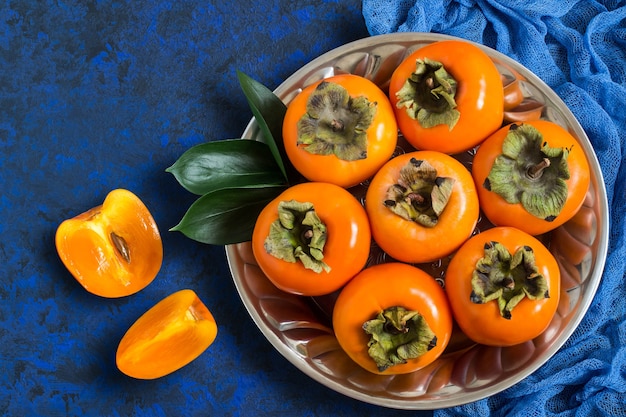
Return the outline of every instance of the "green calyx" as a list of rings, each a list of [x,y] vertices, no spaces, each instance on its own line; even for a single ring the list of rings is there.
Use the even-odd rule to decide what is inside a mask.
[[[326,226],[320,219],[316,213],[312,203],[291,200],[280,202],[278,208],[278,219],[273,222],[270,228],[270,232],[264,243],[267,253],[279,259],[292,263],[300,261],[304,267],[318,273],[329,272],[331,268],[323,260],[324,256],[323,251],[327,236]]]
[[[482,304],[492,301],[497,302],[501,316],[506,319],[511,319],[514,307],[526,297],[531,300],[540,300],[549,297],[548,286],[546,278],[538,272],[532,247],[526,246],[521,247],[512,255],[501,243],[492,241],[486,244],[484,257],[478,261],[471,280],[472,290],[470,299],[473,303]]]
[[[548,221],[553,221],[560,213],[566,201],[568,193],[566,181],[570,176],[567,160],[570,149],[564,148],[553,148],[548,145],[543,136],[535,127],[527,124],[516,125],[512,124],[502,146],[502,154],[498,155],[483,185],[486,189],[499,195],[510,204],[520,203],[526,211],[538,218]]]
[[[402,167],[397,183],[388,188],[384,203],[391,211],[407,220],[415,222],[425,227],[434,227],[449,201],[455,181],[453,178],[437,176],[437,171],[428,161],[411,158],[408,164]]]
[[[408,360],[418,358],[436,346],[437,338],[421,314],[416,311],[409,311],[402,307],[396,306],[381,311],[375,318],[364,323],[362,328],[370,337],[368,344],[368,354],[375,362],[381,372],[394,365],[406,363]]]
[[[396,105],[399,109],[404,107],[409,117],[419,122],[422,127],[429,128],[439,125],[446,124],[451,131],[460,118],[460,112],[456,109],[457,105],[455,99],[457,88],[457,82],[446,70],[442,63],[425,58],[416,60],[416,69],[405,82],[403,86],[396,94],[398,101]]]
[[[335,82],[322,81],[311,94],[307,103],[306,112],[298,122],[298,137],[297,144],[310,153],[320,155],[334,155],[340,159],[348,161],[363,159],[367,158],[367,130],[371,125],[377,110],[377,103],[371,102],[364,96],[352,97],[344,87]]]

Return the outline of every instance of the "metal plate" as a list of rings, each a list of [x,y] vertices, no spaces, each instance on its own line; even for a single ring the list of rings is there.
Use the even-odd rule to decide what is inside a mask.
[[[336,294],[317,298],[301,297],[285,293],[274,287],[257,266],[249,242],[227,246],[226,251],[234,282],[246,309],[267,340],[290,362],[313,379],[342,394],[366,402],[397,409],[437,409],[464,404],[490,396],[510,387],[530,374],[548,360],[567,340],[578,325],[591,303],[602,276],[608,243],[608,205],[600,167],[590,142],[576,119],[559,97],[533,73],[505,55],[478,44],[493,59],[505,79],[518,81],[528,104],[513,111],[509,118],[523,120],[529,111],[563,126],[577,138],[587,157],[591,168],[591,185],[585,203],[574,219],[541,238],[558,260],[562,275],[562,293],[558,311],[547,330],[533,341],[506,348],[484,346],[473,343],[457,330],[444,354],[431,365],[421,370],[406,375],[384,376],[371,374],[352,362],[339,346],[333,332],[330,316]],[[419,47],[439,40],[455,38],[443,35],[419,33],[398,33],[367,38],[344,45],[317,58],[296,72],[274,91],[287,104],[304,87],[323,78],[342,73],[352,73],[367,77],[386,90],[393,71],[406,56]],[[427,265],[418,265],[444,284],[447,258]],[[384,262],[389,258],[373,243],[369,264]],[[245,138],[255,138],[260,132],[253,119],[244,133]],[[366,182],[350,190],[361,199],[367,186]],[[469,166],[473,155],[471,151],[456,157]],[[396,154],[411,150],[401,139]],[[491,226],[482,219],[476,232]]]

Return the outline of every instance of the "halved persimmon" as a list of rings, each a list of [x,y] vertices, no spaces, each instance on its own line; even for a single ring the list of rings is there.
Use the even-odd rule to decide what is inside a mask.
[[[184,289],[170,295],[159,302],[140,317],[129,329],[120,341],[116,354],[116,364],[119,370],[129,376],[139,379],[155,379],[169,374],[183,367],[195,359],[207,349],[215,340],[217,333],[217,326],[213,316],[194,291],[189,289]]]
[[[162,264],[163,254],[162,240],[156,223],[149,210],[136,195],[126,189],[116,189],[109,193],[102,204],[61,223],[56,231],[55,242],[58,254],[68,270],[87,291],[103,297],[114,298],[130,295],[139,291],[151,283],[156,276]]]

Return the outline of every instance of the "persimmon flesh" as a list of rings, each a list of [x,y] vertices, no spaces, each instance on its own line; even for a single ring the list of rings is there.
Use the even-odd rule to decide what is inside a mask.
[[[56,249],[63,263],[76,280],[88,291],[99,296],[110,298],[124,297],[140,291],[153,281],[161,267],[163,258],[163,250],[161,237],[155,221],[148,209],[136,195],[126,189],[116,189],[109,193],[102,204],[61,223],[57,229],[55,237]]]
[[[129,376],[139,379],[156,379],[174,372],[193,361],[209,347],[215,339],[217,334],[217,326],[214,318],[211,313],[195,292],[189,289],[183,289],[172,294],[160,301],[140,317],[128,330],[119,343],[116,355],[116,364],[119,370]]]

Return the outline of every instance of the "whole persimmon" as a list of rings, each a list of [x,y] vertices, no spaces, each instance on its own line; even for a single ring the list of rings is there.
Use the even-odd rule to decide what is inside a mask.
[[[504,88],[498,69],[488,55],[478,46],[467,41],[455,40],[442,40],[423,46],[405,58],[392,74],[389,87],[389,97],[397,117],[399,129],[408,142],[419,150],[433,150],[449,154],[453,154],[468,150],[477,145],[502,125],[504,114]]]
[[[557,310],[560,297],[560,271],[556,260],[550,252],[539,240],[525,232],[513,227],[494,227],[474,236],[461,246],[451,260],[446,271],[445,282],[446,292],[457,324],[468,337],[478,343],[494,346],[510,346],[528,341],[540,335],[548,326]]]
[[[288,104],[283,124],[283,140],[286,153],[293,166],[309,181],[332,183],[346,188],[356,185],[372,176],[391,156],[397,145],[397,125],[394,112],[385,93],[369,79],[353,74],[343,74],[327,78],[306,87]]]
[[[332,319],[334,331],[340,346],[358,365],[375,374],[402,374],[416,371],[435,361],[443,352],[448,344],[452,333],[452,314],[444,291],[435,279],[419,268],[402,263],[390,262],[369,267],[363,270],[342,289],[335,303]]]
[[[541,120],[505,125],[483,142],[476,152],[472,166],[472,173],[478,193],[482,210],[486,216],[494,225],[515,227],[534,235],[542,234],[554,229],[573,217],[583,204],[590,184],[590,174],[589,165],[582,147],[568,131],[554,122]]]
[[[421,263],[433,261],[450,254],[471,236],[477,223],[479,214],[479,200],[470,172],[459,161],[444,153],[433,151],[415,151],[395,157],[385,164],[373,178],[367,191],[365,205],[371,225],[373,239],[387,254],[399,261],[410,263]]]
[[[363,268],[368,260],[371,241],[371,232],[366,212],[360,202],[347,190],[337,185],[317,182],[305,182],[288,188],[265,207],[257,218],[252,237],[252,247],[254,256],[260,268],[272,283],[281,290],[299,295],[314,296],[329,294],[339,289]]]

